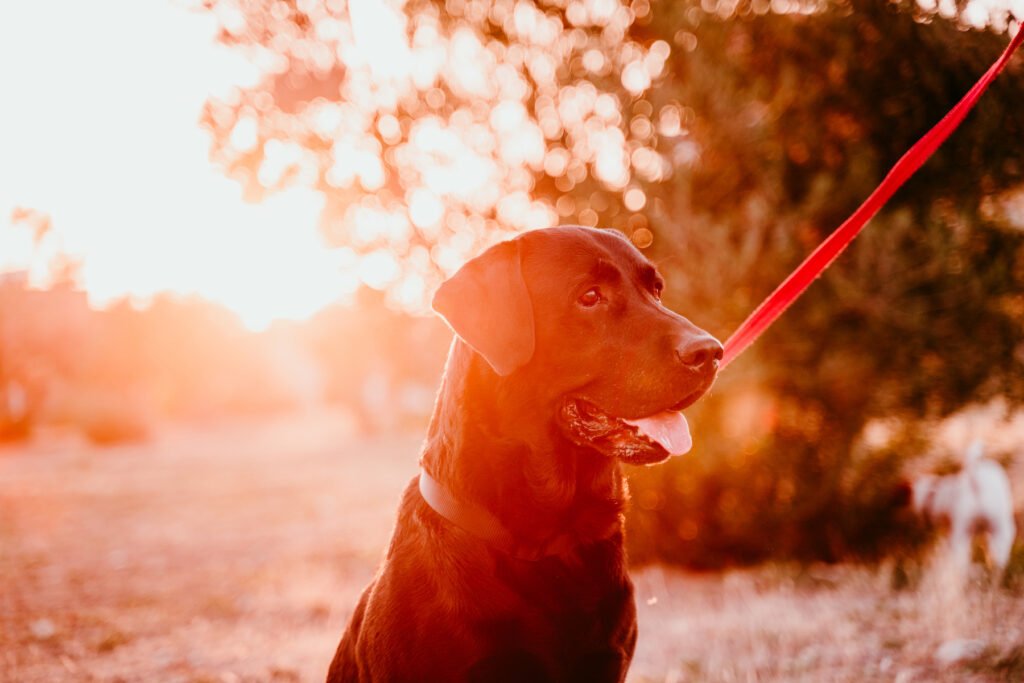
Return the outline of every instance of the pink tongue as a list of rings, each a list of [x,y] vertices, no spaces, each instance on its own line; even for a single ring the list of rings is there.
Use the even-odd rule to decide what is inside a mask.
[[[687,453],[692,447],[692,439],[685,416],[681,412],[671,411],[666,411],[635,420],[623,419],[626,423],[636,426],[641,433],[659,444],[669,453],[673,455],[681,455]]]

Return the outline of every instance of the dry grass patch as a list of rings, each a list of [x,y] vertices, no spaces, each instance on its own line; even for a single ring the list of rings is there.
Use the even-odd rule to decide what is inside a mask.
[[[400,492],[414,472],[421,435],[356,440],[341,416],[326,414],[163,429],[150,442],[103,449],[78,439],[43,439],[18,447],[0,447],[0,680],[24,683],[59,681],[321,681],[355,601],[378,563],[390,532]],[[700,681],[1020,681],[1024,656],[1024,598],[1020,589],[1002,588],[977,580],[957,590],[943,573],[930,568],[910,590],[892,591],[889,568],[775,566],[717,574],[693,574],[653,566],[635,572],[641,636],[629,683]]]
[[[694,575],[653,567],[636,573],[641,624],[640,642],[631,678],[632,683],[695,681],[1019,681],[1024,639],[1024,596],[1000,587],[990,578],[978,575],[959,585],[941,562],[927,566],[917,587],[899,592],[891,589],[891,567],[872,568],[839,566],[796,567],[776,566],[711,575]]]

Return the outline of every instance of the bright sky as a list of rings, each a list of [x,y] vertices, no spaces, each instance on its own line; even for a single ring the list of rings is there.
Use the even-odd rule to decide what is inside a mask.
[[[126,295],[144,299],[157,291],[195,292],[234,309],[249,327],[260,328],[277,318],[303,318],[356,288],[354,276],[342,273],[338,253],[325,249],[316,230],[321,199],[307,190],[288,191],[258,205],[243,202],[239,188],[208,161],[209,137],[197,124],[206,97],[255,80],[256,72],[241,55],[216,44],[213,17],[163,0],[105,0],[101,2],[36,0],[0,4],[0,271],[24,267],[29,250],[30,231],[10,226],[8,218],[16,205],[50,214],[57,246],[83,262],[82,283],[97,306]]]

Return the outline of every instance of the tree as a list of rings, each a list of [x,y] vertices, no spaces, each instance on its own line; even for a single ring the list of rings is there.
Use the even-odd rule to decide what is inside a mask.
[[[1022,234],[998,207],[1020,183],[1019,148],[1005,144],[1024,124],[1013,106],[1022,72],[1016,67],[945,147],[898,195],[848,253],[721,382],[718,399],[707,402],[699,427],[710,443],[695,461],[641,474],[637,489],[656,491],[636,519],[637,548],[666,548],[665,537],[682,539],[670,552],[680,561],[714,564],[777,555],[834,558],[879,550],[891,487],[909,450],[877,454],[857,447],[861,430],[872,417],[899,420],[909,428],[924,420],[942,417],[968,402],[1002,394],[1020,400],[1020,317]],[[699,33],[706,48],[667,70],[685,84],[658,92],[688,91],[706,160],[660,187],[666,202],[685,202],[665,217],[691,216],[685,238],[695,261],[715,266],[711,273],[679,275],[678,300],[717,313],[714,329],[727,331],[788,272],[875,187],[891,164],[952,106],[1000,52],[1003,42],[990,34],[964,33],[948,22],[922,23],[890,4],[861,2],[806,17],[772,15],[700,22]],[[766,423],[762,429],[729,429],[732,412],[745,402],[759,406],[746,419]],[[689,477],[702,482],[688,497],[671,496]],[[654,225],[658,235],[672,230],[668,223]]]
[[[256,87],[209,103],[203,120],[213,134],[213,157],[254,196],[295,183],[311,185],[324,193],[323,231],[331,241],[402,262],[402,277],[391,284],[421,292],[421,302],[437,282],[490,242],[522,230],[570,219],[593,225],[620,214],[624,192],[638,210],[643,202],[638,182],[663,180],[670,165],[652,149],[655,138],[651,120],[630,121],[628,107],[663,70],[671,48],[665,40],[640,44],[629,32],[638,14],[649,19],[649,9],[611,2],[538,5],[528,1],[411,2],[400,13],[381,2],[240,2],[221,0],[207,4],[223,21],[222,39],[268,64],[266,78]]]
[[[668,276],[668,302],[723,337],[833,228],[871,191],[891,164],[965,92],[1006,43],[996,32],[971,31],[910,5],[879,0],[622,3],[616,0],[417,0],[398,11],[362,2],[217,2],[207,5],[223,19],[223,41],[249,51],[269,67],[260,85],[208,105],[205,120],[214,138],[213,156],[255,196],[295,182],[311,185],[325,193],[324,233],[335,242],[402,265],[390,290],[428,294],[436,282],[489,242],[530,227],[567,221],[621,228],[648,250]],[[692,415],[700,451],[689,459],[636,474],[633,534],[635,555],[708,565],[778,555],[833,557],[877,547],[876,524],[904,452],[872,455],[857,444],[866,421],[883,416],[910,426],[998,393],[1018,402],[1022,394],[1020,338],[1024,298],[1022,233],[1011,212],[1023,173],[1017,140],[1024,122],[1018,103],[1022,77],[1019,62],[1009,68],[964,125],[831,270],[747,356],[732,366]],[[1005,11],[989,18],[996,29],[1008,23]],[[959,17],[978,23],[970,4]]]

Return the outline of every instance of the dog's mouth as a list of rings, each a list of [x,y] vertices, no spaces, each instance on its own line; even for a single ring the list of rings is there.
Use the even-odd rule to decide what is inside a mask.
[[[692,439],[687,421],[681,410],[698,399],[704,391],[697,391],[671,407],[640,418],[623,418],[612,415],[588,401],[578,398],[569,398],[564,401],[560,413],[562,428],[575,443],[591,447],[611,457],[615,457],[628,464],[642,465],[660,463],[675,455],[683,455],[692,448]]]

